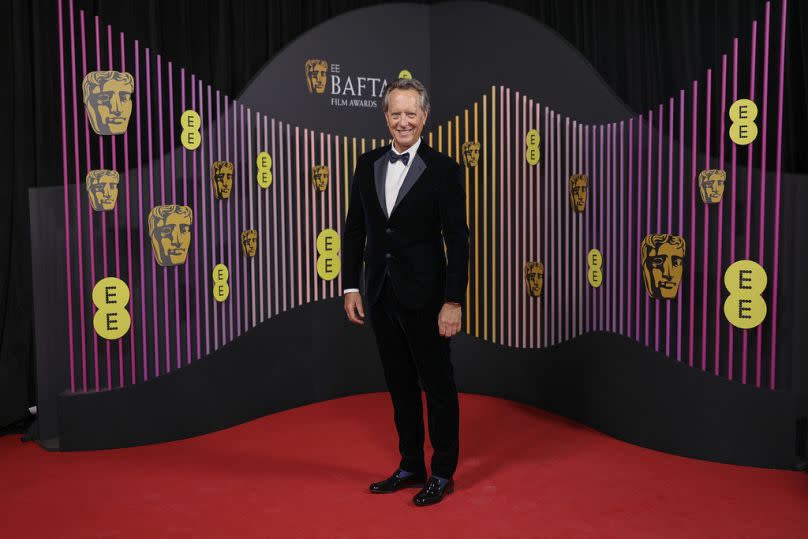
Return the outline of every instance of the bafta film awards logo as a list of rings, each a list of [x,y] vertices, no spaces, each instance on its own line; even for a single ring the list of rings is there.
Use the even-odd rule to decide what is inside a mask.
[[[648,294],[651,298],[668,300],[676,298],[683,273],[683,268],[686,252],[686,242],[681,236],[670,234],[653,234],[645,237],[641,245],[641,259],[643,280]]]
[[[305,63],[305,72],[307,85],[309,93],[323,94],[326,90],[328,78],[328,62],[320,59],[308,59]]]
[[[99,135],[116,135],[125,133],[127,129],[132,110],[132,95],[134,91],[134,79],[132,75],[126,72],[110,71],[95,71],[87,74],[82,81],[83,100],[87,117],[90,125],[94,132]]]

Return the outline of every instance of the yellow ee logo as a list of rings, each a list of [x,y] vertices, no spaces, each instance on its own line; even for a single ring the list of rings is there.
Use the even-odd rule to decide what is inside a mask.
[[[758,114],[758,109],[755,103],[748,99],[739,99],[732,104],[729,110],[729,116],[732,121],[729,131],[730,139],[737,145],[747,145],[753,142],[756,138],[758,134],[758,128],[754,121]]]
[[[541,139],[539,132],[535,129],[530,129],[525,136],[525,159],[531,166],[535,166],[540,161],[541,155],[540,147]]]
[[[109,340],[119,339],[129,331],[131,324],[131,318],[129,313],[125,308],[130,299],[130,292],[126,283],[116,277],[106,277],[97,282],[92,292],[92,298],[97,310],[93,319],[93,323],[96,333],[103,338]]]
[[[405,69],[401,70],[398,76],[399,79],[411,79],[413,78],[411,72]]]
[[[201,143],[201,135],[199,131],[201,127],[201,119],[199,114],[195,111],[190,109],[183,112],[180,119],[180,123],[183,129],[180,136],[181,142],[186,149],[191,150],[197,149]]]
[[[272,182],[272,172],[271,174],[272,161],[271,157],[266,151],[262,151],[257,155],[256,163],[258,168],[257,179],[258,184],[263,188],[266,188],[270,186]]]
[[[215,300],[219,302],[223,302],[229,297],[229,283],[228,285],[229,273],[228,268],[223,264],[220,263],[213,267],[213,279],[214,283],[213,288],[213,295]]]
[[[340,249],[340,238],[338,233],[332,229],[324,229],[318,236],[316,242],[316,246],[319,256],[317,262],[317,271],[319,276],[324,280],[333,280],[339,274],[340,268],[340,259],[337,255]]]
[[[725,287],[730,293],[724,304],[724,314],[728,321],[736,327],[743,329],[751,329],[762,323],[767,313],[767,306],[765,301],[761,296],[767,285],[767,275],[765,269],[756,262],[749,260],[740,260],[729,266],[725,273],[724,279]]]
[[[603,274],[601,270],[603,261],[602,254],[598,249],[594,248],[587,253],[587,263],[589,268],[587,273],[589,282],[592,287],[597,288],[603,283]]]

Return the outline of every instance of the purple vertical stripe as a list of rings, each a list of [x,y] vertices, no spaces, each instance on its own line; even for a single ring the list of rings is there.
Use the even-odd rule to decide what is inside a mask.
[[[303,189],[304,197],[303,215],[304,219],[303,250],[301,253],[301,259],[305,251],[305,263],[302,274],[305,280],[306,292],[306,303],[310,303],[312,299],[311,292],[311,250],[312,246],[310,242],[311,235],[310,230],[310,225],[316,216],[312,210],[312,204],[309,197],[312,188],[310,182],[312,166],[314,159],[313,141],[311,143],[308,129],[304,129],[303,134],[303,155],[304,169],[301,188]]]
[[[731,144],[732,181],[730,183],[731,198],[730,211],[730,261],[735,262],[736,226],[736,194],[738,190],[736,161],[737,155],[737,144]],[[728,327],[728,379],[732,380],[734,376],[734,327],[731,323]],[[733,96],[732,101],[735,102],[738,98],[738,51],[739,45],[738,38],[733,39]]]
[[[765,6],[763,72],[763,83],[762,87],[763,99],[761,145],[760,182],[761,186],[759,212],[758,262],[762,267],[764,263],[764,247],[765,243],[764,236],[766,190],[766,163],[768,111],[768,79],[769,57],[770,17],[770,2],[766,2]],[[756,351],[756,387],[761,387],[762,367],[763,324],[757,326]]]
[[[157,60],[158,107],[159,150],[160,158],[160,174],[161,204],[166,204],[165,181],[164,149],[163,138],[164,133],[163,122],[162,60],[158,53]],[[170,372],[171,368],[170,355],[171,351],[170,342],[170,331],[168,279],[167,270],[159,270],[163,286],[164,320],[165,340],[166,372]]]
[[[637,292],[636,295],[636,303],[634,312],[635,320],[635,338],[637,342],[642,342],[640,330],[640,307],[643,296],[647,297],[647,293],[643,295],[643,284],[641,254],[639,247],[644,237],[641,221],[642,214],[641,210],[643,185],[641,178],[642,172],[642,157],[643,153],[642,142],[642,133],[643,115],[640,113],[637,124],[638,129],[637,144],[637,166],[636,171],[637,201],[636,228],[637,232],[634,245],[634,251],[637,255],[635,266],[636,271],[635,284]],[[647,313],[647,298],[645,304]]]
[[[667,177],[668,187],[668,195],[667,199],[668,207],[668,220],[666,233],[673,233],[673,201],[674,203],[673,188],[674,183],[673,174],[673,149],[674,103],[674,97],[669,98],[669,105],[668,110],[669,114],[668,133],[668,173]],[[666,301],[665,354],[668,358],[671,356],[670,343],[670,329],[671,301]]]
[[[708,273],[706,269],[708,261],[709,215],[709,204],[704,204],[703,212],[704,216],[703,233],[703,265],[702,294],[701,300],[702,304],[701,337],[702,344],[701,351],[701,363],[703,372],[707,370],[707,277]],[[712,69],[707,69],[706,92],[705,144],[705,169],[711,169],[711,130],[712,90]]]
[[[650,234],[657,233],[651,230],[651,208],[652,186],[652,164],[653,160],[652,151],[653,119],[653,109],[648,112],[647,152],[646,171],[646,204],[645,227],[646,234]],[[645,345],[650,347],[650,320],[651,304],[650,299],[646,294],[645,331]],[[657,305],[655,300],[654,305]]]
[[[745,229],[744,258],[748,260],[751,255],[751,226],[752,218],[751,214],[752,202],[752,184],[754,141],[747,146],[747,191],[745,208],[745,212],[747,216]],[[751,55],[750,74],[749,99],[754,101],[755,97],[756,50],[757,40],[757,21],[755,20],[752,25]],[[748,338],[749,332],[745,330],[741,333],[742,341],[742,383],[747,384],[748,367]]]
[[[602,123],[599,127],[598,159],[599,183],[600,186],[598,200],[598,248],[603,254],[606,239],[605,232],[605,220],[606,196],[608,182],[606,174],[608,169],[605,165],[604,148],[605,144],[604,127]],[[598,320],[597,329],[601,331],[606,329],[605,321],[606,307],[605,288],[606,286],[602,280],[596,294],[598,307],[597,312],[597,318]],[[603,266],[602,270],[604,277],[608,275],[609,269],[606,256],[602,256]],[[611,261],[611,255],[607,260]]]
[[[240,164],[241,180],[239,188],[240,200],[241,228],[230,239],[235,243],[236,255],[240,262],[236,264],[242,268],[242,291],[241,296],[243,300],[243,321],[241,317],[241,310],[238,317],[237,335],[241,335],[249,327],[248,316],[248,303],[247,258],[240,248],[240,232],[248,228],[246,223],[247,213],[247,191],[252,192],[252,185],[247,186],[247,169],[252,169],[252,163],[248,163],[245,158],[245,132],[244,109],[243,104],[237,104],[234,100],[234,143],[236,134],[239,135],[240,144],[234,146],[234,154],[240,145]],[[238,216],[236,216],[236,225],[238,225]],[[238,118],[235,116],[238,108]]]
[[[323,148],[327,149],[326,156],[327,164],[331,177],[329,182],[330,186],[326,193],[328,200],[328,228],[331,228],[338,232],[339,228],[339,224],[334,222],[334,204],[332,194],[335,190],[338,194],[340,190],[339,175],[338,165],[336,169],[332,167],[331,135],[330,133],[324,143],[324,136],[321,132],[321,159],[322,157]],[[324,283],[324,291],[326,287],[329,292],[328,297],[334,297],[334,279],[331,279],[328,284]],[[325,211],[323,206],[323,212]],[[324,298],[326,293],[324,292]]]
[[[566,186],[570,175],[569,163],[570,157],[570,121],[569,117],[565,117],[565,127],[564,150],[565,168],[564,173],[559,184],[559,188],[561,205],[565,208],[565,258],[564,256],[565,268],[564,272],[565,280],[565,302],[567,305],[572,304],[572,312],[574,317],[574,299],[570,302],[572,287],[570,281],[570,274],[572,270],[569,259],[570,255],[570,221],[572,217],[570,214],[570,205],[567,200],[565,204],[564,195],[567,189],[561,189],[561,186]],[[568,312],[564,315],[565,321],[563,340],[569,339],[570,317],[570,313]]]
[[[625,231],[624,227],[626,214],[624,202],[625,169],[624,168],[625,143],[624,132],[624,121],[620,121],[620,128],[619,163],[619,249],[619,274],[620,278],[619,289],[619,304],[618,311],[620,315],[618,329],[619,334],[624,335],[624,321],[625,317],[624,302],[626,291],[624,286],[625,280],[625,267],[624,263],[626,254],[624,241],[625,237]]]
[[[664,114],[664,105],[659,104],[657,144],[657,212],[656,233],[661,232],[662,185],[662,161],[663,157],[662,146]],[[656,351],[660,351],[660,337],[659,333],[660,319],[660,301],[654,301],[655,306],[654,333],[654,346]]]
[[[65,89],[65,68],[64,49],[65,43],[64,38],[63,1],[58,0],[58,18],[60,86],[61,121],[62,133],[62,162],[63,174],[65,238],[67,309],[69,350],[70,388],[71,393],[75,393],[75,364],[73,332],[73,312],[72,289],[70,235],[70,223],[67,151],[67,116]]]
[[[292,166],[291,151],[292,147],[291,130],[290,125],[286,124],[286,159],[285,163],[286,175],[287,180],[284,189],[286,190],[288,203],[281,205],[281,228],[283,232],[286,226],[285,207],[292,211]],[[289,292],[289,300],[288,307],[291,308],[294,304],[294,281],[290,281],[289,291],[286,286],[286,271],[282,271],[283,287],[284,292],[283,301],[284,312],[287,308],[287,291]],[[293,234],[291,229],[292,219],[291,214],[289,218],[290,229],[288,235],[284,233],[282,257],[283,262],[285,259],[287,248],[287,241],[290,252],[293,245]],[[294,268],[293,269],[295,258],[289,252],[289,271],[290,279],[293,274]],[[286,268],[285,261],[284,268]]]
[[[297,305],[303,304],[303,279],[301,267],[302,263],[301,222],[301,216],[302,212],[300,191],[301,187],[300,166],[300,132],[299,127],[295,126],[295,158],[296,180],[296,221],[297,249],[295,258],[297,265],[297,274],[298,294]],[[305,131],[304,133],[304,144],[305,142]]]
[[[678,223],[677,234],[684,236],[684,186],[685,182],[684,177],[684,136],[685,132],[684,128],[685,122],[685,90],[681,88],[679,96],[679,185],[678,212]],[[677,302],[677,342],[676,359],[681,362],[682,356],[682,316],[684,299],[680,298]]]
[[[121,278],[120,263],[120,249],[118,217],[118,204],[116,204],[113,211],[113,230],[115,250],[115,277]],[[115,346],[118,350],[118,387],[123,386],[123,343],[122,339],[118,339]],[[108,61],[110,70],[114,69],[113,60],[112,39],[111,26],[107,25],[107,31],[108,53]],[[110,367],[110,343],[108,340],[107,345],[107,366],[108,364],[107,377],[108,389],[112,388],[112,370]],[[111,141],[112,147],[112,169],[117,171],[117,162],[116,139],[114,136]],[[124,67],[121,71],[125,71]]]
[[[272,296],[275,300],[273,313],[278,314],[280,309],[279,292],[279,283],[278,259],[283,256],[282,251],[279,254],[278,233],[278,226],[283,227],[283,221],[278,219],[278,213],[277,198],[283,181],[282,170],[279,164],[282,160],[282,148],[279,152],[276,146],[275,119],[273,118],[270,125],[271,129],[271,138],[273,166],[272,165],[273,180],[272,193],[273,209],[272,214],[273,220],[272,224],[273,234],[273,249]],[[265,115],[264,120],[264,128],[266,133],[267,124]],[[285,268],[285,264],[280,267]]]
[[[775,208],[773,254],[773,287],[771,296],[773,305],[772,312],[772,325],[770,367],[770,388],[775,390],[777,329],[777,311],[779,271],[780,207],[781,177],[783,101],[786,39],[786,22],[787,0],[782,2],[780,45],[778,91],[778,109],[776,146],[775,195]]]
[[[148,361],[146,327],[147,329],[146,318],[145,277],[145,262],[146,254],[144,243],[144,233],[139,234],[140,240],[139,244],[140,250],[140,270],[141,296],[140,300],[141,310],[141,322],[143,370],[143,381],[148,380]],[[141,220],[144,216],[143,195],[142,160],[142,143],[140,113],[141,106],[134,106],[136,117],[137,161],[138,173],[138,215]],[[136,39],[134,46],[135,68],[135,83],[136,103],[140,104],[141,100],[140,88],[141,90],[139,65],[140,61],[139,43]]]
[[[169,121],[171,122],[170,137],[171,174],[172,192],[172,203],[177,204],[176,183],[176,163],[174,147],[175,147],[174,111],[173,76],[173,66],[171,62],[168,62],[167,69],[168,73],[169,93]],[[175,266],[173,271],[174,275],[175,329],[176,353],[176,364],[177,368],[181,368],[181,346],[182,338],[180,326],[179,269],[181,268]],[[183,204],[187,204],[187,187],[183,200]],[[186,287],[188,283],[187,274],[187,264],[184,264],[186,271]]]
[[[199,229],[205,230],[206,226],[204,209],[201,215],[197,214],[197,220],[198,224],[194,233],[194,278],[195,300],[195,315],[196,359],[200,358],[202,354],[201,339],[202,330],[201,321],[199,263],[200,258],[199,241]],[[194,211],[197,212],[199,207],[198,186],[201,181],[197,164],[196,154],[192,154],[192,172],[191,181],[193,188],[193,203]],[[196,91],[196,77],[192,73],[190,80],[191,108],[197,112]],[[204,293],[206,298],[209,293],[207,280],[205,280]],[[203,260],[207,259],[206,250]],[[201,151],[204,151],[204,145],[201,145]],[[189,345],[189,361],[191,358]],[[204,207],[204,196],[202,198]],[[204,136],[208,136],[206,132]]]
[[[342,224],[345,214],[342,209],[342,205],[341,196],[344,186],[343,182],[347,182],[349,178],[343,178],[340,145],[340,136],[334,135],[334,153],[336,165],[336,205],[335,212],[337,231],[340,238],[342,238]],[[337,277],[336,294],[339,295],[342,293],[342,273],[340,271]],[[332,295],[334,294],[332,289]]]
[[[131,229],[131,206],[129,165],[128,142],[128,131],[123,137],[124,156],[126,213],[127,231],[127,276],[130,288],[134,282],[134,277],[132,264],[133,256]],[[133,385],[136,381],[136,376],[135,331],[134,326],[137,324],[131,324],[129,333],[131,382]],[[126,71],[124,34],[121,31],[120,36],[121,64],[122,70]],[[134,302],[130,299],[128,310],[133,314],[133,306]],[[124,380],[123,368],[121,368],[120,377],[120,382],[123,386]],[[130,317],[134,320],[134,315]]]
[[[209,185],[208,189],[203,189],[200,197],[202,205],[202,217],[201,221],[202,226],[203,264],[204,288],[203,292],[205,315],[205,323],[204,327],[205,337],[205,354],[209,354],[211,350],[210,343],[211,332],[210,321],[211,288],[210,284],[212,277],[210,272],[212,265],[208,262],[215,258],[215,250],[211,246],[211,258],[208,257],[208,239],[207,234],[213,219],[213,205],[211,201],[211,212],[208,216],[206,199],[212,200],[212,189]],[[204,127],[206,117],[208,122],[208,129],[203,129],[202,140],[200,146],[200,169],[196,181],[202,187],[210,180],[207,176],[212,155],[212,150],[205,154],[205,141],[209,142],[207,147],[212,148],[212,129],[210,112],[205,115],[203,83],[199,79],[198,84],[198,110],[202,118],[201,122]],[[216,338],[216,303],[213,299],[214,341]],[[211,244],[213,239],[213,233],[211,229]],[[210,103],[208,99],[208,108],[210,111]],[[199,356],[203,354],[200,349]]]
[[[506,309],[507,327],[507,343],[510,347],[514,344],[512,330],[513,315],[512,308],[513,299],[512,270],[513,264],[511,248],[511,229],[512,227],[511,204],[511,109],[510,104],[511,100],[510,89],[506,89],[506,107],[505,146],[506,150],[503,155],[507,156],[506,161],[506,207],[507,213],[506,220],[507,224],[506,231],[506,259],[507,263],[506,270],[503,275],[507,283]],[[448,144],[451,148],[451,136]]]
[[[521,214],[522,205],[520,199],[524,198],[521,189],[524,180],[520,170],[524,171],[523,163],[524,155],[522,134],[520,120],[524,117],[520,115],[520,110],[525,109],[521,105],[520,94],[517,90],[514,94],[514,129],[513,133],[514,143],[513,153],[514,163],[514,210],[515,214],[512,224],[514,231],[514,254],[510,277],[514,284],[514,309],[513,313],[515,334],[514,345],[520,348],[520,330],[524,320],[520,307],[520,303],[523,297],[520,291],[520,278],[521,274],[520,267],[523,263],[523,244],[520,240],[520,230],[524,220]],[[458,123],[457,130],[461,129]]]
[[[227,249],[228,264],[231,269],[231,276],[235,276],[235,284],[234,290],[235,301],[228,301],[229,333],[229,342],[235,338],[235,323],[237,316],[240,324],[240,305],[241,281],[239,269],[239,261],[237,248],[240,248],[240,239],[237,229],[238,215],[233,215],[233,205],[238,203],[233,199],[238,196],[238,189],[235,185],[238,180],[238,168],[234,173],[234,187],[231,193],[231,198],[227,203],[227,235],[225,239],[225,245]],[[236,163],[238,155],[237,146],[236,103],[232,102],[232,132],[230,121],[230,113],[231,105],[229,96],[224,95],[225,145],[226,160]],[[231,132],[232,134],[232,147],[231,144]],[[240,163],[239,169],[243,168]]]
[[[629,240],[628,245],[629,249],[626,252],[626,256],[630,257],[630,253],[636,252],[637,246],[636,236],[633,232],[632,223],[633,225],[633,187],[636,183],[633,176],[634,140],[633,136],[634,118],[629,118],[627,154],[628,168],[628,174],[627,179],[629,187],[628,192],[628,205],[625,214],[628,220],[627,224],[627,228]],[[637,318],[636,284],[636,279],[632,282],[631,276],[635,275],[636,267],[632,270],[629,263],[626,277],[627,281],[627,312],[626,317],[627,325],[626,336],[637,338],[632,332],[633,327],[632,323],[632,317]],[[633,260],[633,257],[626,259]]]
[[[96,281],[95,266],[95,241],[93,217],[92,213],[92,209],[88,204],[87,209],[88,223],[90,263],[90,286],[93,287]],[[97,335],[93,330],[93,358],[95,390],[99,391],[99,368],[98,345]],[[83,10],[80,14],[82,57],[82,72],[87,73],[85,29],[84,16]],[[90,154],[91,149],[90,146],[89,123],[85,115],[85,167],[87,171],[92,169]]]
[[[697,116],[698,94],[698,81],[693,81],[692,120],[692,133],[691,146],[692,150],[691,159],[691,171],[689,183],[691,192],[691,220],[689,230],[689,235],[686,241],[689,243],[690,257],[690,278],[688,283],[688,287],[690,291],[689,304],[688,364],[692,367],[694,362],[694,328],[695,316],[694,312],[695,302],[695,279],[696,253],[695,246],[696,224],[695,220],[696,216],[696,188],[694,184],[697,176]]]
[[[722,271],[723,223],[723,197],[718,204],[716,273],[715,294],[715,328],[714,333],[715,337],[714,350],[714,375],[719,376],[719,366],[721,335],[721,311]],[[725,162],[725,140],[726,96],[727,54],[722,54],[721,90],[719,136],[719,169],[724,170]],[[734,189],[734,185],[729,188]]]
[[[612,139],[611,124],[605,125],[606,134],[605,147],[606,151],[605,156],[605,161],[604,190],[603,196],[604,206],[603,216],[605,219],[604,234],[604,238],[602,242],[602,248],[608,255],[608,265],[603,269],[604,273],[604,280],[602,285],[604,289],[604,305],[605,309],[603,330],[611,330],[611,305],[613,300],[610,286],[614,269],[612,265],[615,258],[611,241],[611,222],[612,218],[611,209],[611,188],[612,176],[611,172],[612,154]]]
[[[144,54],[146,65],[147,109],[147,142],[149,169],[149,210],[155,207],[154,190],[154,176],[153,169],[154,163],[153,152],[152,135],[151,84],[150,55],[150,49],[146,48]],[[160,376],[158,337],[158,328],[159,322],[157,308],[157,302],[156,263],[152,255],[151,260],[152,294],[152,313],[154,352],[154,376]]]
[[[212,188],[210,192],[211,212],[211,236],[212,266],[226,263],[223,252],[222,215],[222,201],[214,197]],[[213,142],[213,116],[212,112],[213,104],[211,85],[207,86],[209,129],[211,135],[209,139],[209,157],[208,162],[218,161],[222,160],[221,145],[221,124],[220,105],[218,93],[216,99],[216,155],[214,159]],[[226,340],[225,335],[225,305],[215,300],[214,307],[214,351],[219,348],[219,317],[221,309],[221,328],[222,346]],[[216,253],[217,243],[219,255],[217,260]],[[233,281],[228,277],[228,286]],[[211,164],[211,181],[213,173]],[[228,267],[228,275],[232,269]]]
[[[499,209],[500,223],[499,229],[500,251],[500,277],[499,312],[500,344],[508,344],[504,335],[506,326],[506,316],[505,303],[506,299],[505,286],[505,257],[506,245],[504,240],[505,234],[505,223],[504,219],[505,213],[505,180],[504,165],[507,153],[500,151],[499,169],[500,205]],[[504,148],[504,88],[500,85],[499,114],[500,123],[499,136],[499,149]]]

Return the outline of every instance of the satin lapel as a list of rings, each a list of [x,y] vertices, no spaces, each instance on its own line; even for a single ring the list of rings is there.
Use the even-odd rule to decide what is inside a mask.
[[[382,212],[388,219],[385,191],[385,182],[387,166],[389,161],[387,151],[383,155],[374,162],[374,174],[376,191]]]
[[[407,194],[426,169],[426,164],[419,154],[416,153],[412,163],[399,191],[395,204],[391,213],[395,211],[403,199]]]

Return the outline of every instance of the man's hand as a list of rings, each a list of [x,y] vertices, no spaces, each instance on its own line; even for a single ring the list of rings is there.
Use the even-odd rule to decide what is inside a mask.
[[[460,331],[461,325],[461,321],[462,309],[460,305],[456,303],[445,303],[438,314],[438,326],[440,335],[447,338],[451,337]]]
[[[349,292],[344,294],[344,308],[348,318],[353,323],[363,325],[365,320],[360,319],[365,317],[360,293],[356,292]]]

